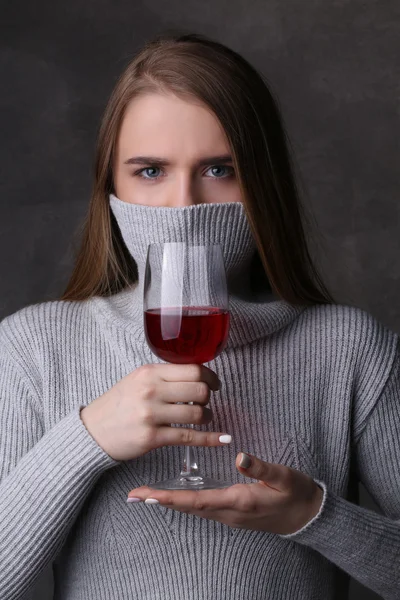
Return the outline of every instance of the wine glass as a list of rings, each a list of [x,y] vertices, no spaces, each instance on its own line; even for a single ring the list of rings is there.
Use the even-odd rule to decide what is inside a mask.
[[[144,327],[147,343],[154,354],[167,362],[179,364],[201,364],[212,360],[221,353],[227,343],[230,321],[229,304],[226,277],[221,246],[218,244],[198,245],[185,242],[150,243],[147,253],[144,287]],[[183,470],[177,478],[156,482],[150,486],[155,489],[188,489],[192,490],[224,488],[233,484],[212,479],[201,475],[194,456],[194,449],[186,445]]]

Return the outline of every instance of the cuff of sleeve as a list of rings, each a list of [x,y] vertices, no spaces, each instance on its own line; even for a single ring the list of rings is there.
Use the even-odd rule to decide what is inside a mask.
[[[42,481],[45,486],[48,479],[53,481],[54,491],[59,483],[62,494],[66,494],[69,484],[74,488],[101,475],[105,471],[119,463],[109,456],[97,443],[88,431],[80,417],[80,412],[83,406],[73,408],[71,412],[57,422],[21,460],[21,467],[25,466],[32,475],[36,472],[36,479],[38,487]],[[33,490],[29,488],[28,493],[32,494]]]
[[[44,513],[46,504],[51,504],[55,513],[54,502],[56,498],[62,498],[66,503],[70,499],[77,503],[87,492],[93,482],[107,470],[120,463],[109,456],[97,443],[91,436],[80,418],[80,407],[75,407],[72,411],[58,421],[51,429],[47,431],[33,448],[21,458],[16,469],[8,475],[8,486],[10,491],[15,490],[19,498],[23,498],[29,505],[29,510],[40,510]],[[22,510],[20,501],[18,510]]]
[[[97,472],[101,472],[121,463],[114,459],[101,448],[101,447],[91,435],[85,426],[80,415],[81,411],[85,406],[83,404],[78,407],[74,408],[68,416],[63,419],[63,431],[65,431],[70,424],[70,442],[76,441],[76,449],[84,452],[87,460]]]
[[[297,542],[307,544],[309,539],[313,539],[315,530],[318,532],[320,528],[320,523],[322,520],[322,527],[326,516],[329,512],[329,500],[331,499],[326,484],[320,480],[314,479],[315,483],[323,490],[323,499],[318,513],[307,523],[299,530],[290,534],[279,534],[280,537],[284,539],[291,539]]]

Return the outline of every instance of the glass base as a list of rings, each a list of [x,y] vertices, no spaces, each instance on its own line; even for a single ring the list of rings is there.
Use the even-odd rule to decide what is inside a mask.
[[[154,483],[147,486],[153,489],[180,490],[197,490],[195,491],[210,489],[217,489],[226,488],[234,485],[233,483],[215,480],[208,477],[203,477],[198,475],[194,476],[186,476],[180,475],[179,477]]]

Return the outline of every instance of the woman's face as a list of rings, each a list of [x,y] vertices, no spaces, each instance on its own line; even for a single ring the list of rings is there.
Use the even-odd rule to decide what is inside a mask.
[[[114,169],[114,180],[115,194],[120,200],[134,204],[171,207],[182,207],[195,204],[237,202],[242,201],[238,182],[234,170],[229,145],[223,129],[216,117],[209,109],[199,102],[182,100],[172,94],[167,95],[153,93],[135,98],[128,107],[121,128],[117,145]]]

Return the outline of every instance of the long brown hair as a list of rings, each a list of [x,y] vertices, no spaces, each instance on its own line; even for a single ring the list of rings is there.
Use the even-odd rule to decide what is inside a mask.
[[[294,304],[325,304],[334,302],[320,277],[308,250],[303,225],[305,214],[296,185],[288,142],[278,107],[263,77],[240,55],[223,45],[204,36],[195,34],[167,34],[158,37],[145,45],[124,70],[111,95],[100,126],[95,161],[94,185],[87,215],[82,227],[80,245],[72,274],[61,299],[73,301],[85,300],[95,295],[110,295],[137,281],[137,268],[133,257],[129,254],[109,205],[109,193],[114,192],[112,172],[117,140],[126,109],[131,100],[139,94],[169,91],[182,97],[195,97],[209,106],[219,120],[228,138],[247,216],[258,248],[257,258],[272,290],[280,298]]]

